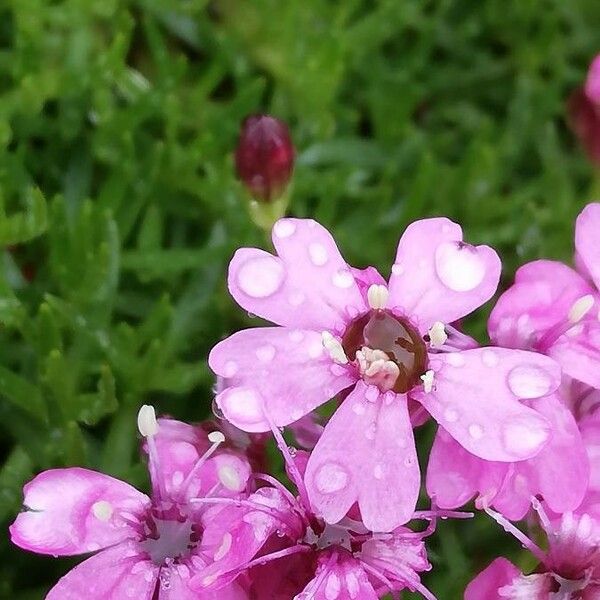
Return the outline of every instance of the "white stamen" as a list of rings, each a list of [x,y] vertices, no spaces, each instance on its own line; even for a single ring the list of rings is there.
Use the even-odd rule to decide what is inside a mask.
[[[438,348],[444,345],[448,338],[448,336],[445,331],[445,325],[441,322],[437,321],[431,327],[428,332],[431,347]]]
[[[343,348],[341,344],[332,334],[327,331],[322,331],[322,344],[329,354],[333,361],[339,364],[348,364],[348,359]]]
[[[385,391],[392,389],[400,373],[398,365],[390,359],[388,355],[383,351],[378,349],[374,350],[366,346],[356,352],[356,359],[358,363],[360,374],[364,377],[366,382],[373,385],[377,385],[381,390]]]
[[[111,504],[104,500],[95,502],[92,506],[92,512],[95,517],[100,521],[107,522],[111,517],[113,513],[113,508]]]
[[[434,370],[429,370],[424,374],[420,376],[420,377],[423,382],[424,389],[425,393],[429,393],[433,390],[434,376]]]
[[[225,441],[225,437],[222,432],[218,431],[214,431],[208,434],[208,440],[212,443],[216,444],[220,444],[224,442]]]
[[[372,309],[376,310],[380,310],[384,308],[387,304],[389,292],[386,286],[377,284],[372,284],[369,288],[367,292],[367,297],[369,305]]]
[[[574,302],[569,311],[568,315],[568,319],[571,323],[575,324],[579,322],[589,311],[593,307],[594,303],[594,298],[590,293],[580,298]]]
[[[154,407],[150,405],[142,405],[138,413],[137,420],[138,429],[141,435],[147,438],[150,437],[155,436],[158,432],[159,427],[157,421]]]

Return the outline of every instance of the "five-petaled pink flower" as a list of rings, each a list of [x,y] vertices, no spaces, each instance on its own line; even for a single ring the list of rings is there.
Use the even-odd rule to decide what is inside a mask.
[[[587,514],[575,515],[568,511],[556,520],[550,521],[541,506],[536,503],[542,527],[547,535],[548,550],[544,551],[518,529],[495,513],[490,513],[528,549],[540,563],[533,573],[525,575],[509,561],[503,558],[497,558],[469,584],[465,592],[464,600],[597,600],[600,596],[600,531],[597,523]]]
[[[228,383],[215,399],[227,419],[245,431],[268,431],[267,412],[278,427],[292,423],[343,391],[343,399],[312,452],[306,471],[307,490],[315,510],[329,523],[339,522],[357,502],[365,525],[371,531],[390,531],[407,521],[413,513],[420,487],[420,476],[407,400],[419,402],[453,438],[471,453],[488,460],[514,462],[535,456],[549,439],[550,425],[546,418],[519,401],[551,394],[560,383],[560,369],[552,360],[540,354],[499,348],[472,348],[449,324],[469,314],[495,294],[501,269],[499,257],[487,246],[472,246],[462,241],[461,227],[446,218],[432,218],[411,223],[400,240],[388,284],[373,267],[360,271],[347,266],[329,232],[314,220],[282,219],[275,224],[272,235],[277,256],[255,248],[238,249],[229,267],[229,290],[238,303],[251,313],[270,320],[281,327],[246,329],[219,343],[210,353],[209,366]]]
[[[198,428],[172,420],[155,420],[153,408],[144,406],[138,419],[140,430],[146,439],[152,488],[151,498],[126,483],[104,474],[84,468],[54,469],[41,473],[24,487],[24,509],[10,527],[11,539],[17,546],[34,552],[56,556],[66,556],[98,552],[66,574],[46,596],[47,600],[110,600],[131,598],[137,600],[247,600],[245,589],[233,581],[217,595],[208,592],[200,595],[191,591],[187,584],[194,573],[219,556],[222,548],[204,542],[204,538],[221,540],[227,538],[226,519],[206,518],[191,497],[221,495],[239,497],[245,490],[249,472],[247,460],[239,453],[227,451],[214,453],[225,437],[218,431],[207,436]]]

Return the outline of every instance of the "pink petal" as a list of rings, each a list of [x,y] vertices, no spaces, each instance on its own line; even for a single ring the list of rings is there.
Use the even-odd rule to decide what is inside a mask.
[[[499,495],[494,506],[508,518],[512,520],[518,520],[524,517],[528,511],[531,497],[540,494],[551,510],[560,513],[574,510],[580,505],[587,489],[590,471],[585,448],[576,423],[572,415],[563,405],[558,395],[554,394],[538,400],[535,404],[536,410],[547,418],[551,424],[553,433],[548,443],[537,456],[516,464],[516,469],[511,481]]]
[[[396,308],[405,315],[414,319],[421,332],[425,333],[435,321],[451,323],[467,315],[490,299],[496,290],[500,276],[501,264],[496,252],[487,246],[473,246],[462,243],[462,231],[460,226],[445,218],[434,218],[417,221],[408,226],[400,240],[389,284],[389,308]]]
[[[24,486],[24,506],[28,509],[21,513],[10,527],[11,539],[16,545],[34,552],[56,555],[71,555],[94,551],[137,536],[137,532],[128,521],[139,521],[149,509],[150,499],[126,483],[95,471],[79,468],[46,470]]]
[[[512,563],[506,559],[501,557],[494,560],[485,570],[480,573],[470,582],[465,591],[464,600],[506,600],[498,594],[499,589],[509,584],[521,574],[519,570]]]
[[[484,459],[505,462],[513,462],[530,458],[538,453],[548,440],[550,433],[550,424],[542,415],[520,403],[521,399],[535,399],[554,392],[561,382],[560,366],[546,356],[531,352],[498,348],[481,348],[454,353],[430,354],[430,368],[435,372],[432,392],[413,394],[414,398],[421,402],[442,427],[468,451]]]
[[[331,418],[311,455],[307,466],[306,479],[310,499],[317,511],[328,523],[335,523],[344,517],[353,504],[357,501],[366,527],[373,531],[388,531],[408,521],[411,517],[418,497],[420,477],[412,429],[404,396],[397,396],[391,392],[373,400],[370,389],[361,380]]]
[[[294,597],[294,600],[360,600],[377,600],[378,596],[375,591],[359,561],[344,552],[343,554],[336,552],[333,560],[330,553],[324,553],[319,561],[322,568],[317,568],[315,578],[311,580],[301,593]]]
[[[491,313],[488,324],[489,336],[497,345],[527,349],[531,349],[544,333],[553,326],[567,319],[570,309],[577,300],[595,291],[576,271],[561,263],[547,260],[540,260],[526,264],[517,271],[515,284],[501,295]]]
[[[593,280],[597,289],[600,289],[600,203],[591,203],[585,207],[578,217],[576,222],[575,241],[576,250],[579,257],[587,269]]]
[[[243,248],[237,251],[230,264],[228,282],[230,292],[240,306],[252,313],[280,325],[311,329],[332,329],[343,326],[349,319],[368,310],[349,267],[342,257],[330,233],[317,222],[307,219],[280,219],[273,228],[273,240],[278,256],[253,248]]]
[[[228,420],[241,429],[252,432],[267,431],[270,427],[263,414],[263,407],[267,408],[271,417],[278,426],[283,426],[298,420],[352,384],[356,378],[352,367],[334,364],[324,349],[320,334],[312,331],[281,328],[257,328],[240,331],[215,346],[209,355],[209,365],[214,372],[221,376],[230,378],[234,385],[221,392],[216,399],[218,405]]]
[[[189,586],[190,580],[190,576],[195,572],[193,563],[187,562],[187,564],[177,565],[171,568],[162,567],[161,572],[161,580],[169,583],[166,585],[160,585],[158,599],[156,600],[248,600],[248,593],[236,582],[231,583],[215,591],[209,590],[195,591]]]
[[[600,388],[600,321],[590,319],[577,324],[566,334],[560,337],[548,350],[548,354],[560,364],[565,374],[577,380],[596,388]]]
[[[508,463],[502,463],[483,460],[468,452],[446,432],[443,428],[439,428],[430,453],[427,470],[426,486],[428,494],[440,509],[454,509],[462,506],[478,494],[486,506],[490,506],[501,488],[509,467]]]
[[[597,55],[592,62],[589,68],[585,85],[585,92],[589,99],[595,103],[600,105],[600,55]]]
[[[218,474],[225,468],[230,486],[220,488],[219,495],[235,495],[244,489],[250,474],[250,466],[246,457],[241,453],[230,450],[219,450],[194,471],[191,480],[186,479],[201,457],[212,445],[205,431],[201,427],[189,425],[173,419],[163,418],[159,420],[159,432],[154,438],[160,462],[160,475],[163,479],[165,489],[170,497],[190,498],[203,496],[222,480]],[[181,488],[185,481],[185,489]]]
[[[150,561],[142,558],[135,543],[125,541],[123,544],[104,550],[81,563],[64,576],[52,589],[46,596],[46,600],[80,600],[88,598],[92,600],[111,600],[122,599],[149,600],[153,598],[157,583],[159,568]]]

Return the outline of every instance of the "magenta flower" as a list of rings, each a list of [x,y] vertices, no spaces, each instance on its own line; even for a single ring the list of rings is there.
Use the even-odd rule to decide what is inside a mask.
[[[97,552],[63,577],[45,597],[49,600],[108,600],[133,598],[137,600],[190,600],[194,599],[217,600],[212,594],[197,595],[188,588],[188,581],[193,574],[214,559],[215,548],[203,543],[204,534],[213,539],[218,531],[223,538],[222,525],[217,521],[204,519],[197,507],[187,500],[191,489],[195,494],[235,496],[245,487],[248,476],[247,464],[242,457],[233,453],[214,454],[225,438],[218,431],[203,437],[200,430],[176,421],[162,420],[157,424],[152,407],[141,408],[138,420],[141,433],[146,437],[152,486],[151,499],[126,483],[104,474],[81,468],[54,469],[41,473],[24,487],[24,510],[10,527],[11,539],[16,545],[36,553],[65,556]],[[228,600],[247,600],[246,591],[236,583],[231,583],[217,598]]]
[[[433,596],[421,583],[418,573],[431,569],[423,540],[434,531],[433,525],[424,532],[415,532],[405,527],[400,527],[387,534],[373,534],[359,521],[348,518],[334,525],[327,524],[315,514],[309,502],[300,471],[305,464],[304,453],[288,449],[280,433],[274,428],[274,435],[287,463],[288,473],[301,494],[296,498],[275,480],[269,480],[273,487],[263,487],[242,503],[225,499],[202,499],[201,504],[230,505],[228,530],[233,537],[229,552],[222,555],[191,580],[191,586],[201,592],[206,589],[217,590],[233,581],[241,572],[246,571],[252,584],[253,598],[273,597],[273,592],[285,589],[286,593],[280,597],[299,600],[376,599],[388,593],[408,589],[419,592],[429,600],[435,600]],[[414,513],[416,518],[428,518],[434,523],[437,512]],[[256,542],[252,554],[247,550],[252,541]],[[262,566],[278,561],[265,572]],[[239,557],[244,552],[248,558],[244,564]],[[439,513],[451,516],[455,513]]]
[[[600,322],[598,318],[600,278],[600,203],[591,203],[577,217],[575,237],[577,271],[561,263],[547,260],[539,260],[525,265],[517,271],[514,284],[499,299],[490,316],[489,325],[490,336],[496,344],[507,347],[531,349],[549,355],[559,362],[564,373],[595,388],[600,388]]]
[[[522,574],[511,562],[503,558],[499,558],[494,561],[469,584],[465,592],[465,600],[597,600],[600,596],[600,531],[597,524],[586,514],[577,516],[567,511],[558,522],[550,522],[538,504],[537,509],[540,515],[541,524],[547,535],[548,548],[545,552],[520,531],[496,514],[491,514],[526,547],[540,562],[534,573],[527,575]]]
[[[467,349],[461,335],[448,325],[470,313],[494,295],[499,278],[501,262],[490,247],[464,244],[460,227],[446,218],[434,218],[411,223],[401,238],[388,285],[373,267],[361,272],[347,266],[328,231],[312,220],[282,219],[275,224],[272,237],[278,256],[253,248],[238,249],[230,265],[228,287],[238,303],[251,313],[275,322],[279,327],[249,329],[237,333],[216,345],[209,357],[210,367],[229,384],[215,399],[221,411],[235,426],[248,431],[268,431],[267,413],[279,427],[293,423],[342,391],[346,396],[312,452],[307,468],[307,490],[314,508],[329,523],[338,523],[357,502],[365,525],[372,531],[389,531],[406,522],[413,513],[420,486],[420,476],[407,401],[419,402],[461,446],[484,459],[508,462],[530,458],[539,452],[549,437],[550,423],[542,416],[519,401],[545,396],[555,390],[561,380],[558,366],[544,355],[497,348]]]
[[[592,62],[589,68],[585,84],[573,92],[568,102],[568,114],[571,127],[585,149],[591,161],[597,165],[600,165],[600,54]]]

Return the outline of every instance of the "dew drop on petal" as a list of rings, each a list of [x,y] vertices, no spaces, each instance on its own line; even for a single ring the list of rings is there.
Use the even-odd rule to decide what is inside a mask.
[[[445,355],[446,363],[454,367],[461,367],[465,365],[465,360],[461,353],[457,352],[452,352],[454,353],[449,353]]]
[[[508,385],[511,391],[517,398],[526,399],[539,398],[548,394],[552,388],[553,384],[552,379],[548,373],[540,367],[533,365],[521,365],[512,369],[508,375]]]
[[[469,433],[472,438],[477,440],[482,438],[484,433],[484,430],[482,426],[478,424],[474,423],[470,425],[469,424],[468,431]]]
[[[525,458],[530,456],[540,448],[548,438],[549,434],[548,430],[542,425],[534,421],[522,419],[518,419],[507,422],[503,428],[503,441],[506,451],[518,458]]]
[[[365,430],[365,437],[370,440],[371,440],[375,439],[377,428],[376,424],[375,423],[371,423]]]
[[[310,343],[307,349],[308,356],[312,359],[316,359],[320,357],[323,353],[324,349],[321,340]]]
[[[321,493],[328,494],[340,491],[347,486],[349,478],[347,471],[339,465],[334,463],[326,463],[319,468],[315,476],[315,484],[317,488]]]
[[[308,250],[311,261],[315,266],[322,266],[326,264],[328,260],[328,254],[326,248],[321,244],[317,242],[312,242],[309,246]]]
[[[400,264],[399,263],[395,263],[392,267],[392,273],[395,275],[402,275],[405,271],[404,267]]]
[[[465,292],[473,290],[481,284],[485,275],[485,264],[474,247],[460,242],[446,242],[437,247],[435,254],[435,269],[439,278],[445,286],[456,292]]]
[[[499,359],[498,354],[494,351],[490,349],[484,349],[481,355],[481,359],[484,365],[491,368],[497,366],[499,363]]]
[[[245,294],[254,298],[266,298],[274,294],[282,285],[284,278],[284,270],[279,260],[271,256],[261,256],[250,259],[241,265],[237,274],[237,282],[239,287]]]
[[[370,403],[376,402],[380,395],[379,389],[375,386],[369,386],[366,391],[365,393],[365,397]]]
[[[346,289],[351,287],[354,282],[354,278],[348,269],[340,269],[333,274],[332,279],[333,284],[337,287],[342,289]]]
[[[223,377],[229,378],[235,376],[235,375],[238,371],[238,366],[236,362],[231,360],[225,363],[223,370]]]
[[[257,357],[260,361],[264,363],[268,363],[272,361],[276,354],[276,350],[274,346],[269,344],[264,346],[257,348],[255,352]]]
[[[362,415],[365,413],[366,409],[363,403],[361,402],[355,402],[352,407],[353,412],[358,415]]]
[[[444,417],[446,421],[452,423],[457,421],[459,417],[458,413],[455,409],[451,408],[447,408],[444,413]]]
[[[275,223],[273,230],[276,237],[281,239],[289,237],[295,233],[296,229],[296,225],[292,220],[288,219],[281,219]]]
[[[374,468],[373,474],[375,478],[379,480],[383,478],[383,468],[381,465],[377,464]]]
[[[247,424],[254,424],[262,422],[264,420],[260,397],[255,391],[249,388],[241,387],[236,387],[223,392],[219,400],[222,410],[228,418]]]

